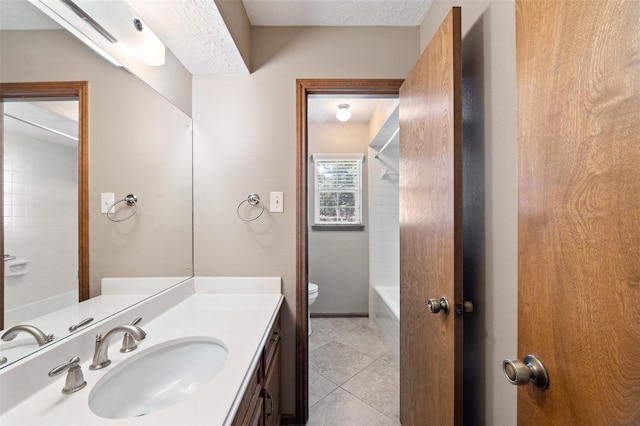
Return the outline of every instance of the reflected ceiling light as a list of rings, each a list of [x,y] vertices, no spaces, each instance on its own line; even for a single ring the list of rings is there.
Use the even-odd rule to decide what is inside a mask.
[[[338,106],[338,110],[336,114],[336,117],[339,121],[344,122],[348,121],[351,117],[350,106],[349,104],[341,104],[339,105]]]
[[[45,13],[95,51],[115,65],[122,66],[121,62],[126,62],[126,58],[134,55],[146,65],[155,66],[164,64],[165,58],[165,47],[163,43],[125,3],[119,0],[29,0],[32,4]]]

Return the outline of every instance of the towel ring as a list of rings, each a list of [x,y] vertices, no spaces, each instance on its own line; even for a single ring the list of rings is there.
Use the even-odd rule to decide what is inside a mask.
[[[128,194],[125,198],[114,203],[108,208],[106,214],[108,219],[113,222],[122,222],[127,220],[131,218],[137,211],[138,206],[137,203],[138,200],[136,195],[132,194]],[[129,206],[134,207],[133,211],[127,216],[121,219],[115,219],[110,215],[114,214],[112,212],[118,204],[125,202]]]
[[[259,195],[255,193],[250,193],[246,199],[240,202],[236,210],[236,214],[239,219],[246,222],[253,221],[259,218],[263,214],[264,210],[264,203],[261,202]],[[261,209],[259,213],[255,217],[251,218],[243,218],[240,214],[240,208],[244,203],[248,203],[249,205],[254,206],[260,204]]]

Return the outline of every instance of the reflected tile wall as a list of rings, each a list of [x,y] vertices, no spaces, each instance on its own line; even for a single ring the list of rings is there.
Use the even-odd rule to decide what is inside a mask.
[[[5,133],[3,140],[3,190],[5,253],[29,261],[26,275],[5,277],[5,307],[8,309],[77,288],[78,256],[77,148],[42,141],[33,137],[17,133]]]

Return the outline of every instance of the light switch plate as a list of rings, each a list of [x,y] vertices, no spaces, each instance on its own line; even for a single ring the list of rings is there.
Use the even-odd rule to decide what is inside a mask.
[[[283,192],[271,192],[270,195],[270,212],[279,213],[285,212],[284,211],[284,205]]]
[[[101,213],[105,215],[108,211],[109,207],[113,205],[115,201],[114,193],[101,193]],[[111,212],[111,213],[115,213],[115,207],[114,207]]]

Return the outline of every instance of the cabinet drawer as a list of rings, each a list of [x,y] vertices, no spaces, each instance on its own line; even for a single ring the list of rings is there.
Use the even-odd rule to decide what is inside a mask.
[[[278,341],[275,348],[274,355],[267,369],[263,385],[264,415],[264,424],[267,426],[276,426],[280,424],[281,417],[280,402],[280,390],[281,358],[280,354],[281,346],[280,342]]]
[[[261,395],[262,383],[261,385],[262,369],[262,363],[260,361],[252,373],[251,378],[232,424],[234,426],[239,426],[249,424],[254,413],[253,413],[255,405],[259,403],[258,399],[262,401]]]

